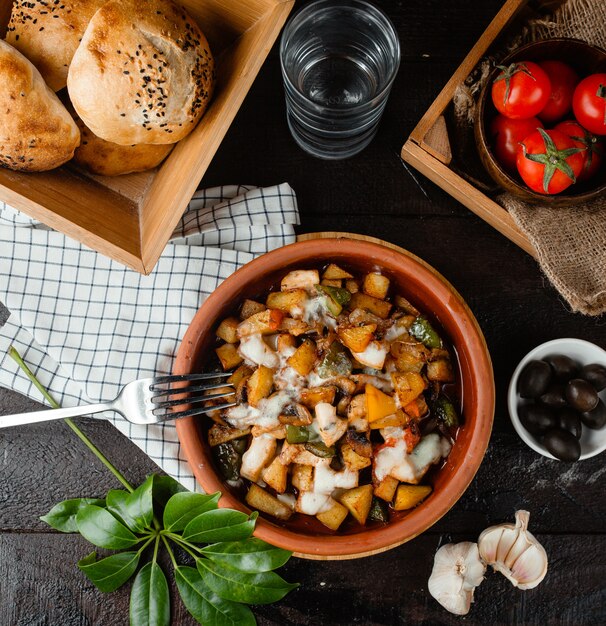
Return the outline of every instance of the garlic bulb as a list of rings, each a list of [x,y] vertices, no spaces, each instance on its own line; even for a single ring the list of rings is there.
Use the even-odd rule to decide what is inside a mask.
[[[474,589],[483,581],[486,565],[480,560],[477,543],[462,542],[457,544],[447,544],[441,547],[435,555],[433,569],[428,582],[428,589],[431,595],[445,608],[452,613],[459,615],[464,615],[468,613],[473,599]]]
[[[547,555],[543,547],[527,529],[529,517],[529,512],[522,510],[515,513],[516,524],[502,524],[488,528],[479,536],[478,543],[480,556],[486,563],[492,565],[493,569],[500,572],[516,587],[523,590],[535,588],[546,575],[548,563]]]

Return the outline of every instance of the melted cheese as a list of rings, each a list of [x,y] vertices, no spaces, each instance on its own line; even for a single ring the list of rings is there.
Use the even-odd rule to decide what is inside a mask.
[[[311,492],[301,492],[297,502],[297,510],[302,513],[310,515],[316,515],[319,513],[332,509],[333,500],[329,495]]]
[[[364,365],[378,370],[382,369],[388,352],[387,346],[377,341],[371,341],[363,352],[352,352],[353,357]]]
[[[241,356],[250,364],[263,365],[270,368],[275,368],[279,366],[280,360],[278,356],[265,342],[260,334],[256,333],[242,338],[238,351]]]
[[[330,466],[330,460],[326,459],[315,467],[313,489],[313,493],[332,494],[337,489],[350,489],[358,486],[358,472],[345,469],[339,472],[334,471]]]

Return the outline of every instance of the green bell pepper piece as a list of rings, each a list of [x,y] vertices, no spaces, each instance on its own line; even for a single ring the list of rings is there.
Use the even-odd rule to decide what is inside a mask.
[[[459,424],[459,418],[456,410],[453,404],[444,394],[439,394],[433,404],[433,412],[437,418],[444,422],[444,424],[450,428],[456,428]]]
[[[427,348],[439,348],[442,346],[442,342],[438,334],[425,317],[419,316],[414,320],[408,332],[416,339],[424,344]]]
[[[349,376],[352,371],[352,363],[346,352],[344,347],[338,341],[334,341],[318,367],[317,372],[321,378],[328,378],[334,376]]]

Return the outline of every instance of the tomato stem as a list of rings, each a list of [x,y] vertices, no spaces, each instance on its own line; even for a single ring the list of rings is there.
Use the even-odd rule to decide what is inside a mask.
[[[536,79],[529,70],[525,63],[512,63],[508,66],[500,65],[495,66],[502,71],[493,82],[495,83],[505,79],[506,89],[503,102],[504,106],[506,104],[511,92],[511,80],[516,73],[522,72],[528,75],[532,80],[536,81]]]

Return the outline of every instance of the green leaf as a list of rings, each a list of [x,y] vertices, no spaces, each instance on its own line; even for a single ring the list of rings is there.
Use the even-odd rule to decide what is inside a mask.
[[[298,586],[298,584],[291,584],[287,582],[274,572],[250,573],[242,572],[236,569],[220,563],[210,561],[206,559],[197,559],[196,563],[198,570],[206,583],[216,594],[225,599],[248,604],[268,604],[279,601],[290,591]]]
[[[120,550],[128,548],[136,544],[139,540],[131,531],[106,510],[94,505],[87,505],[79,511],[76,517],[77,526],[79,531],[85,538],[96,546],[108,549]]]
[[[134,532],[141,533],[151,526],[153,518],[153,501],[152,496],[153,476],[149,476],[143,484],[131,493],[118,489],[109,491],[106,497],[107,505],[108,510],[124,522],[124,524]]]
[[[242,604],[231,602],[220,597],[209,588],[196,569],[185,566],[177,566],[175,570],[175,578],[180,595],[188,611],[201,624],[217,626],[255,626],[256,621],[252,612],[248,607]]]
[[[152,495],[154,503],[154,509],[158,519],[162,518],[164,507],[168,501],[174,494],[187,491],[187,489],[176,480],[169,476],[164,476],[154,475],[153,482]]]
[[[140,556],[140,552],[123,552],[111,555],[98,561],[96,559],[96,552],[92,553],[78,562],[78,566],[95,585],[101,592],[110,592],[114,591],[123,585],[134,573],[137,567]]]
[[[253,537],[248,539],[239,541],[214,543],[202,549],[203,555],[216,562],[223,563],[240,570],[250,572],[262,572],[274,570],[284,565],[293,553],[267,543],[259,539]]]
[[[169,590],[166,578],[159,565],[154,561],[143,566],[136,576],[131,592],[129,613],[131,626],[170,626],[170,599]]]
[[[76,522],[76,516],[83,507],[92,504],[101,507],[106,505],[104,500],[90,498],[77,498],[63,501],[57,504],[45,515],[40,517],[40,519],[55,529],[67,533],[79,532]]]
[[[110,512],[127,526],[131,530],[136,533],[141,533],[146,529],[143,525],[129,514],[129,505],[128,507],[130,493],[124,490],[114,489],[108,492],[106,496],[107,509]]]
[[[254,529],[256,516],[249,519],[247,515],[241,512],[228,509],[217,509],[201,514],[188,523],[182,535],[185,540],[195,543],[222,541],[236,541],[250,537]]]
[[[220,496],[220,492],[210,495],[206,495],[189,492],[181,492],[172,496],[166,505],[163,516],[163,524],[165,529],[171,531],[181,531],[197,516],[208,511],[217,509]]]

